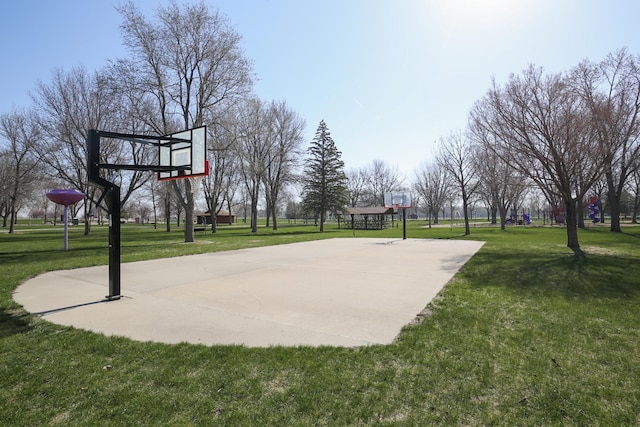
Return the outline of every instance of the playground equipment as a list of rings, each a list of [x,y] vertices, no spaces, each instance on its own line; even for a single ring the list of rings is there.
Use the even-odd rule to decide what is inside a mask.
[[[84,193],[74,189],[55,189],[46,194],[47,198],[57,204],[64,205],[64,250],[68,251],[68,207],[78,202],[84,198]]]
[[[512,212],[510,216],[505,222],[506,224],[529,225],[531,224],[531,219],[530,214],[526,213],[523,213],[521,217],[516,213]]]

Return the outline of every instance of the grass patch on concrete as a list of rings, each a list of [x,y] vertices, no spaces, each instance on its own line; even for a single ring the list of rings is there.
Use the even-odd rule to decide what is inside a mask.
[[[514,227],[506,229],[477,226],[464,238],[461,228],[425,228],[422,221],[408,222],[408,238],[461,238],[487,241],[483,248],[466,264],[415,324],[405,327],[394,345],[353,348],[312,347],[251,349],[238,346],[165,345],[104,336],[53,324],[27,314],[12,299],[13,290],[25,279],[49,270],[74,268],[107,263],[107,227],[94,227],[91,236],[83,236],[81,227],[71,227],[68,253],[62,250],[62,227],[18,227],[16,235],[0,233],[0,402],[0,425],[541,425],[637,425],[640,390],[640,228],[625,228],[624,233],[611,233],[604,227],[579,232],[584,251],[577,254],[565,247],[567,234],[563,228]],[[123,262],[336,237],[351,237],[354,232],[332,228],[321,235],[313,225],[282,225],[277,232],[263,228],[253,235],[247,227],[221,227],[217,233],[198,232],[196,244],[183,244],[180,229],[169,233],[146,226],[124,226],[122,254]],[[378,231],[356,231],[356,237],[402,237],[401,228]]]

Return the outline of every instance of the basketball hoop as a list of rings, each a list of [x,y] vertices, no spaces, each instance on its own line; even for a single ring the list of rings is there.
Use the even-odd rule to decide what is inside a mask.
[[[97,185],[104,189],[98,204],[105,198],[108,210],[109,220],[109,293],[106,297],[109,301],[121,299],[121,240],[120,219],[122,203],[120,199],[120,188],[117,184],[102,177],[100,173],[101,169],[120,170],[153,171],[158,173],[158,180],[190,179],[192,197],[204,176],[209,173],[206,144],[206,125],[168,135],[160,136],[129,134],[89,129],[87,137],[87,173],[88,181]],[[124,140],[137,144],[150,144],[158,148],[158,164],[145,165],[135,164],[123,164],[101,163],[101,138],[109,138],[119,140]]]
[[[394,214],[397,214],[400,220],[400,209],[402,209],[403,233],[403,239],[406,239],[406,209],[412,207],[411,194],[406,192],[392,193],[394,192],[389,192],[384,194],[384,200],[385,208],[393,208]]]
[[[410,193],[403,193],[405,192],[397,193],[393,193],[389,192],[384,194],[384,204],[386,208],[392,208],[397,211],[401,208],[411,208],[412,206],[411,197]]]

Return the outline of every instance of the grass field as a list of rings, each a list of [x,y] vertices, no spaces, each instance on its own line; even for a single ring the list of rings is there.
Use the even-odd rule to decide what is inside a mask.
[[[0,234],[0,426],[92,425],[577,425],[623,426],[640,424],[640,228],[629,227],[622,233],[610,233],[606,227],[579,231],[583,254],[566,249],[566,231],[562,228],[509,227],[506,231],[477,225],[466,238],[461,227],[424,228],[424,221],[408,221],[408,238],[476,239],[487,242],[428,307],[426,318],[404,329],[393,345],[352,348],[313,347],[251,349],[240,346],[165,345],[104,336],[53,324],[25,313],[11,298],[16,287],[26,279],[49,270],[107,264],[107,227],[94,227],[90,236],[83,236],[81,227],[70,227],[69,252],[62,251],[62,227],[18,225],[16,234]],[[321,235],[314,226],[284,224],[277,233],[262,227],[256,236],[246,227],[221,227],[216,234],[197,232],[195,244],[184,244],[180,229],[169,233],[146,226],[123,226],[122,262],[335,237],[401,237],[401,228],[369,232],[329,229]]]

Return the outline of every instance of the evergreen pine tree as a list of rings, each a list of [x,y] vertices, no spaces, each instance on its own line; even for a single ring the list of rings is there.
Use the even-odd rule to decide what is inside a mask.
[[[320,231],[324,232],[324,223],[327,212],[342,213],[349,202],[347,183],[347,178],[344,172],[344,163],[341,159],[341,153],[337,148],[323,119],[320,123],[308,150],[309,156],[306,161],[303,181],[304,189],[303,208],[305,212],[313,214],[316,218],[320,217]]]

